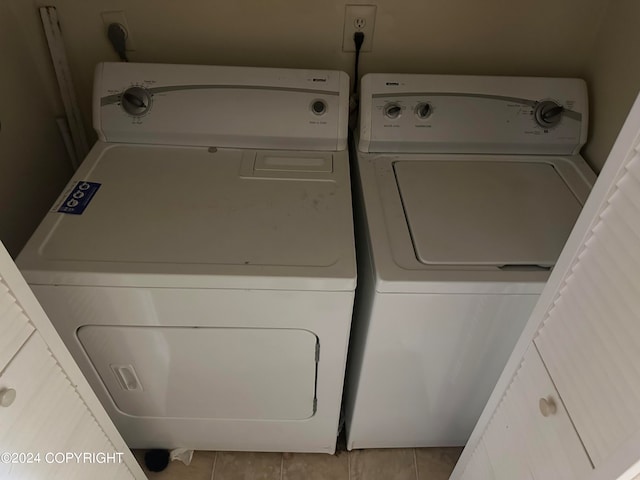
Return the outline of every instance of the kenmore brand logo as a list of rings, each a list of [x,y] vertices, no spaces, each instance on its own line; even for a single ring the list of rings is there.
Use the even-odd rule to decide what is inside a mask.
[[[386,85],[389,86],[398,86],[399,84],[399,82],[386,82]]]
[[[325,78],[313,78],[312,81],[315,82],[325,82],[328,80]]]

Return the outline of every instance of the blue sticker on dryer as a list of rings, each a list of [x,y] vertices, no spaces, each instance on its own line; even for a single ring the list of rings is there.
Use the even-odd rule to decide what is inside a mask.
[[[84,181],[78,181],[64,201],[59,207],[57,211],[62,213],[79,215],[82,214],[90,202],[101,185],[100,183]]]

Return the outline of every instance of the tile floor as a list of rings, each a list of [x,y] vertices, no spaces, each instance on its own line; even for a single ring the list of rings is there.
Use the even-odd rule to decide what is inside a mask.
[[[158,473],[148,472],[144,467],[144,450],[133,451],[136,457],[151,480],[447,480],[463,448],[420,448],[418,449],[383,449],[340,451],[334,456],[323,454],[224,452],[196,451],[189,467],[176,461],[170,463],[166,470]]]

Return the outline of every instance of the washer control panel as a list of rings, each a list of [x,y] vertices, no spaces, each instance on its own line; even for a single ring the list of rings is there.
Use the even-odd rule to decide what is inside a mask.
[[[359,147],[360,151],[379,152],[569,154],[577,153],[586,140],[587,118],[587,96],[584,81],[577,79],[556,79],[521,77],[481,77],[420,75],[371,74],[363,76],[362,87]]]

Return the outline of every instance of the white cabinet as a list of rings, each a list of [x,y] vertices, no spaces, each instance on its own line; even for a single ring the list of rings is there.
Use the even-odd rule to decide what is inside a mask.
[[[493,478],[502,480],[523,479],[582,479],[592,468],[581,442],[572,425],[571,421],[535,348],[531,347],[525,355],[519,369],[490,422],[484,437],[484,442],[494,474]]]
[[[481,439],[474,450],[464,472],[465,478],[472,478],[475,480],[492,480],[495,478],[485,446],[483,438]]]
[[[3,451],[25,454],[24,460],[17,456],[14,463],[0,462],[0,471],[4,474],[3,478],[59,478],[64,479],[111,478],[134,479],[125,463],[115,462],[109,465],[73,460],[68,462],[65,456],[67,452],[111,453],[115,459],[115,450],[47,348],[40,335],[36,331],[27,341],[0,376],[0,392],[12,392],[13,401],[0,408],[0,444]]]
[[[23,479],[99,480],[104,479],[141,479],[145,476],[67,351],[2,245],[0,243],[0,456],[0,478]]]
[[[586,242],[561,289],[562,294],[547,315],[535,341],[572,417],[575,425],[596,467],[608,458],[629,438],[640,430],[640,156],[637,151],[621,174]]]
[[[598,480],[631,479],[640,472],[640,97],[635,104],[519,341],[450,479],[563,479]]]

